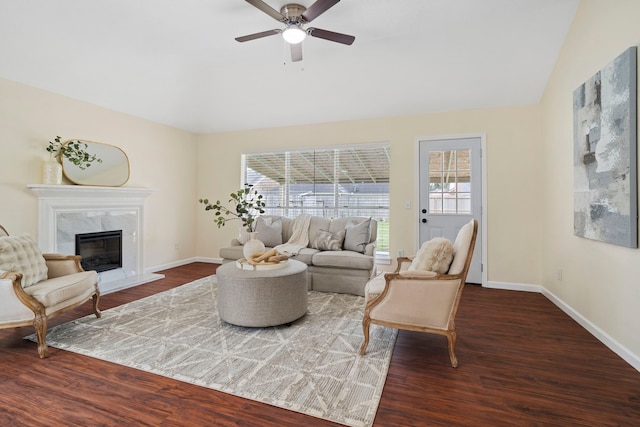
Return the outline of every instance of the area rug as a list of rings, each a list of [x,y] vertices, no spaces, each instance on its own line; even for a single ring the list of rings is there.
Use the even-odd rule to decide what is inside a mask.
[[[369,426],[373,423],[385,381],[397,333],[395,329],[371,325],[371,339],[365,356],[358,355],[363,339],[361,324],[364,300],[361,296],[310,291],[308,313],[288,327],[252,328],[237,327],[221,321],[218,316],[216,302],[217,287],[215,275],[164,292],[105,311],[100,319],[92,315],[54,327],[46,333],[48,345],[261,402],[350,426]]]

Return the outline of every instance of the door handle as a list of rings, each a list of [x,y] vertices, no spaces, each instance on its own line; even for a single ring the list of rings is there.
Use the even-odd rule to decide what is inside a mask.
[[[426,218],[424,218],[420,221],[423,223],[427,223],[428,222]]]
[[[427,211],[426,209],[422,209],[421,211],[424,215],[425,213],[426,215]]]

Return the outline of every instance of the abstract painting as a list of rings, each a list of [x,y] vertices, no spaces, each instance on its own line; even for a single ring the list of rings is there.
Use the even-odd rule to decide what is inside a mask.
[[[638,248],[637,189],[637,56],[636,47],[631,47],[594,75],[573,92],[574,136],[574,234],[581,237],[633,248]]]

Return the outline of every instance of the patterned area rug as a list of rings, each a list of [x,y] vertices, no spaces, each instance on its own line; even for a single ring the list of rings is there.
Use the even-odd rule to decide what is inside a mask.
[[[216,305],[217,284],[214,275],[146,298],[104,311],[101,320],[92,315],[54,327],[47,333],[47,342],[51,346],[153,373],[351,426],[369,426],[373,423],[385,381],[397,333],[394,329],[371,326],[371,337],[366,356],[359,356],[358,351],[363,339],[361,322],[363,310],[363,298],[344,294],[310,292],[308,313],[289,327],[251,328],[237,327],[219,320]]]

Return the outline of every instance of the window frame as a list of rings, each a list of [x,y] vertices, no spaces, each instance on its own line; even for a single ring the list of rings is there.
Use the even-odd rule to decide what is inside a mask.
[[[273,204],[274,196],[268,197],[261,191],[267,202],[266,210],[268,214],[275,214],[293,218],[306,211],[314,215],[335,218],[347,216],[371,216],[378,221],[378,243],[383,238],[387,247],[386,251],[376,250],[376,264],[387,264],[391,263],[388,231],[390,227],[390,160],[391,142],[377,142],[373,143],[345,144],[310,147],[298,147],[291,149],[262,150],[243,152],[241,156],[241,182],[252,184],[259,188],[257,176],[268,179],[272,183],[277,184],[279,195],[275,197],[288,202]],[[340,175],[340,154],[382,149],[387,159],[385,166],[383,161],[382,171],[386,176],[378,182],[347,183]],[[304,184],[291,181],[291,156],[309,154],[313,155],[312,169],[314,173],[314,180],[307,185],[313,186],[313,191],[306,195],[313,201],[319,202],[333,199],[333,206],[305,206],[304,201],[296,205],[292,204],[291,186]],[[248,167],[250,156],[258,157],[262,156],[284,156],[285,170],[275,169],[276,179],[265,174],[261,174]],[[333,174],[330,179],[327,173],[323,174],[324,178],[319,180],[315,179],[316,170],[320,168],[315,158],[327,152],[332,152],[334,164]],[[369,205],[345,206],[338,203],[343,198],[354,200],[366,200],[367,194],[373,203]],[[364,186],[370,191],[377,191],[373,193],[356,194],[358,186]],[[319,185],[326,186],[333,186],[331,195],[329,191],[321,192],[316,190]],[[386,236],[381,236],[380,229],[380,221],[387,222],[389,226],[385,228]],[[353,192],[344,191],[344,186],[352,186]],[[386,188],[386,192],[379,192],[381,186]],[[351,209],[354,213],[340,214]],[[257,174],[253,177],[249,176],[250,171]],[[373,176],[371,180],[376,181]],[[379,161],[376,166],[380,165]]]

